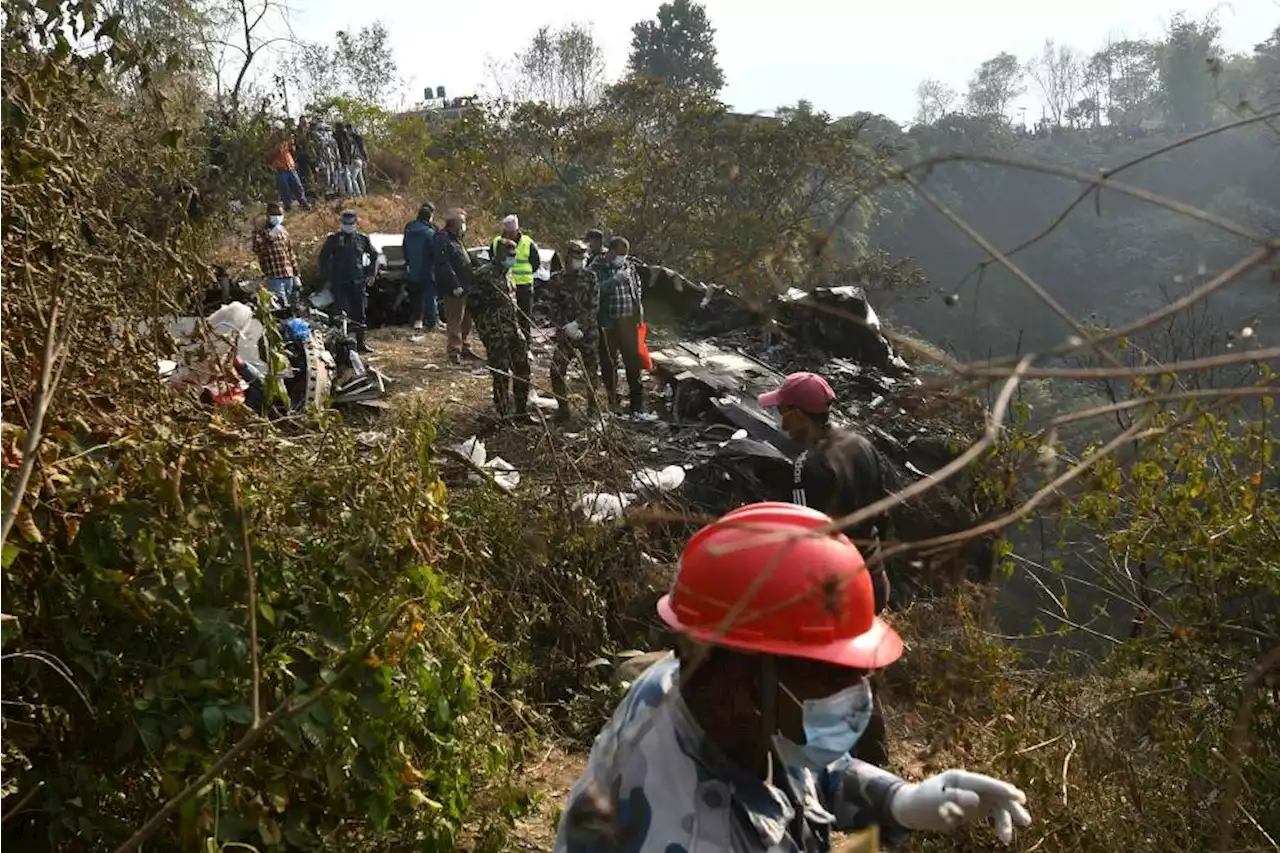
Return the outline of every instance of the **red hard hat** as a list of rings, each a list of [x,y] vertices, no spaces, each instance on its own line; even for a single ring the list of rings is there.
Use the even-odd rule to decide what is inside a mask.
[[[842,533],[803,535],[831,523],[831,518],[822,512],[795,504],[771,502],[754,504],[735,510],[698,531],[684,547],[672,591],[658,602],[658,613],[670,628],[694,639],[743,651],[812,659],[859,669],[879,669],[901,657],[902,639],[888,624],[874,615],[874,596],[869,574],[858,548]]]

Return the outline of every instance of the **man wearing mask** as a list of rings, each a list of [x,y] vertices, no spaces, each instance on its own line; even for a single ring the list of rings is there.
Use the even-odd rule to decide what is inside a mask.
[[[604,244],[605,240],[603,232],[599,229],[593,228],[587,231],[584,237],[588,250],[587,261],[589,267],[602,258],[605,252]]]
[[[252,250],[257,258],[260,269],[267,279],[267,288],[286,305],[292,305],[299,286],[299,271],[295,252],[289,235],[283,224],[283,214],[279,202],[269,202],[266,219],[252,234]]]
[[[270,139],[270,155],[271,165],[274,171],[277,191],[285,212],[290,211],[295,200],[305,209],[309,210],[311,206],[302,187],[296,168],[293,143],[282,122],[276,120],[272,125],[272,133]]]
[[[630,244],[624,237],[616,236],[609,241],[608,251],[591,267],[599,282],[600,303],[598,319],[601,332],[599,348],[601,375],[610,408],[617,406],[617,361],[620,355],[623,362],[629,392],[630,412],[634,419],[647,417],[641,378],[642,364],[639,349],[638,327],[642,317],[641,285],[628,260]]]
[[[511,277],[515,286],[520,328],[526,341],[530,340],[534,274],[539,268],[541,264],[538,247],[530,237],[521,231],[517,215],[510,214],[503,218],[501,225],[502,234],[492,242],[490,255],[494,254],[493,248],[500,239],[511,240],[516,246]]]
[[[528,344],[521,332],[517,316],[516,292],[511,273],[516,264],[516,242],[500,238],[492,244],[492,254],[489,262],[475,271],[471,288],[467,294],[468,306],[485,347],[487,364],[493,384],[493,398],[498,417],[504,421],[527,421],[531,371],[528,356]]]
[[[344,312],[356,325],[357,350],[362,353],[373,353],[372,349],[366,345],[364,324],[365,319],[366,282],[374,274],[377,254],[368,237],[357,229],[357,212],[349,209],[342,212],[339,231],[329,234],[320,251],[319,268],[322,277],[329,282],[337,310]]]
[[[464,210],[456,209],[447,214],[444,228],[436,233],[433,239],[437,290],[443,294],[448,337],[447,350],[451,363],[460,364],[463,357],[476,358],[469,345],[469,336],[472,326],[472,317],[467,305],[466,295],[472,286],[473,268],[462,241],[466,231],[466,214]]]
[[[843,534],[826,532],[831,518],[813,509],[780,503],[760,503],[735,510],[696,532],[682,550],[671,591],[656,605],[659,617],[678,637],[677,654],[652,665],[638,677],[594,743],[586,769],[569,794],[553,849],[557,853],[658,853],[701,850],[784,853],[827,853],[834,833],[876,828],[891,842],[903,841],[909,831],[945,831],[967,824],[988,823],[1000,841],[1010,844],[1016,828],[1031,824],[1024,793],[1012,784],[985,775],[952,768],[914,783],[851,756],[869,717],[873,689],[866,675],[895,663],[904,646],[894,629],[873,614],[871,587],[860,552]]]
[[[413,328],[435,330],[439,324],[434,249],[436,229],[433,223],[434,207],[429,201],[421,206],[415,219],[405,226],[402,245],[413,304]]]
[[[551,276],[547,289],[551,320],[558,329],[550,373],[552,388],[558,404],[556,421],[567,421],[571,416],[566,377],[569,364],[576,359],[580,360],[588,386],[587,402],[588,414],[593,416],[597,411],[595,378],[598,373],[598,337],[599,291],[595,273],[586,268],[587,246],[579,241],[572,241],[568,246],[566,267]]]

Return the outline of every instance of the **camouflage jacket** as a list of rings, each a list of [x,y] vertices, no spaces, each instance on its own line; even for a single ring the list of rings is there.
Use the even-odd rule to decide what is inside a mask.
[[[594,272],[587,269],[579,270],[564,269],[552,274],[546,288],[551,318],[554,325],[560,327],[576,321],[580,329],[588,339],[598,333],[597,319],[600,298],[598,283]]]
[[[476,324],[482,331],[503,328],[508,324],[512,329],[516,328],[517,311],[514,286],[508,273],[489,262],[474,270],[471,287],[467,294],[468,307]]]
[[[608,724],[595,741],[585,773],[573,787],[561,816],[554,853],[669,853],[673,851],[713,850],[725,853],[824,853],[831,849],[831,831],[860,830],[874,823],[890,836],[902,833],[890,818],[888,802],[902,781],[899,777],[846,755],[818,773],[781,753],[785,774],[773,774],[790,787],[790,795],[735,766],[709,742],[679,693],[679,661],[671,656],[654,664],[637,679]],[[802,806],[803,816],[797,821],[795,802]],[[614,815],[602,814],[598,802]]]

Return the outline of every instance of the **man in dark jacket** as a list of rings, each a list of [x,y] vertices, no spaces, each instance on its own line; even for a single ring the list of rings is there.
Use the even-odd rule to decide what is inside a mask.
[[[347,134],[351,147],[350,179],[353,195],[362,196],[366,195],[365,168],[368,162],[368,157],[363,137],[353,125],[346,125]]]
[[[353,145],[346,125],[341,122],[335,122],[333,130],[333,137],[338,151],[339,163],[339,177],[343,195],[353,195],[355,191],[351,183],[351,168],[353,160]]]
[[[868,506],[896,491],[896,476],[889,463],[864,435],[830,425],[830,413],[836,394],[824,378],[811,372],[791,373],[778,388],[757,398],[762,407],[779,409],[785,433],[803,449],[795,461],[793,502],[820,510],[836,519]],[[878,699],[872,717],[855,750],[855,757],[883,767],[888,762],[887,735]],[[892,538],[889,514],[882,514],[844,529],[870,564],[882,540]],[[880,614],[888,603],[890,586],[883,561],[870,566],[875,614]]]
[[[469,257],[462,242],[466,229],[466,214],[464,210],[456,209],[447,214],[444,229],[437,231],[434,237],[436,281],[436,288],[443,296],[448,335],[447,349],[451,363],[460,364],[463,357],[477,358],[470,348],[468,339],[472,326],[472,318],[468,310],[466,295],[472,284],[473,268]]]
[[[416,219],[405,225],[402,245],[413,304],[413,328],[435,330],[439,324],[435,264],[435,245],[436,229],[433,223],[434,207],[430,202],[421,205]]]
[[[319,258],[319,270],[323,279],[329,282],[337,310],[345,312],[356,325],[357,350],[362,353],[373,353],[365,341],[365,316],[366,282],[374,275],[377,253],[366,234],[357,230],[357,213],[350,209],[342,211],[339,231],[329,234],[322,247]]]

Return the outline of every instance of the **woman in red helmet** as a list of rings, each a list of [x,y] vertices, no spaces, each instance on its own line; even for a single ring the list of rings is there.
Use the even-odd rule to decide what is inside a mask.
[[[1029,824],[1022,791],[998,779],[954,769],[912,784],[848,754],[868,723],[873,702],[866,674],[893,663],[902,653],[902,639],[874,613],[873,590],[860,552],[843,534],[827,532],[832,519],[817,510],[791,504],[763,503],[737,509],[696,533],[685,547],[671,592],[658,603],[659,616],[683,639],[676,656],[657,662],[638,678],[593,747],[586,772],[572,790],[560,823],[555,853],[690,853],[695,850],[772,853],[828,851],[832,833],[877,825],[888,838],[908,830],[943,830],[971,820],[989,819],[1001,841],[1011,840],[1014,825]]]

